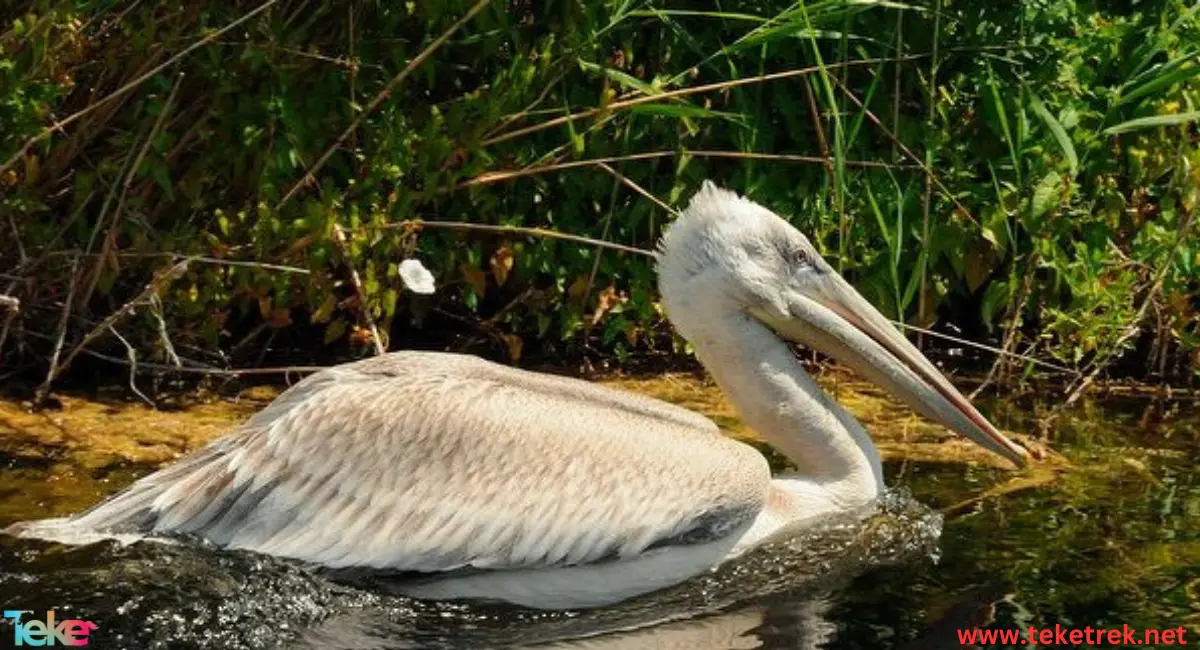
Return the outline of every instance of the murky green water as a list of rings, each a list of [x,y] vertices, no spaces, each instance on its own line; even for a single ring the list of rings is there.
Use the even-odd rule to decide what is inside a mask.
[[[669,591],[603,610],[561,613],[532,612],[508,607],[419,602],[393,597],[371,586],[338,584],[293,563],[254,554],[221,552],[195,544],[111,543],[72,548],[0,536],[0,607],[96,621],[93,648],[514,648],[641,649],[960,648],[957,628],[1052,628],[1184,628],[1188,644],[1200,643],[1200,488],[1195,464],[1200,455],[1200,415],[1196,404],[1127,399],[1085,406],[1058,419],[1050,431],[1053,446],[1071,463],[1067,470],[1020,475],[980,463],[936,459],[898,427],[883,434],[889,484],[903,486],[863,522],[841,521],[759,552],[732,566]],[[0,474],[0,526],[41,509],[60,512],[78,491],[86,502],[127,482],[139,469],[70,468],[52,453],[42,460],[10,454]],[[1037,432],[1035,404],[991,404],[988,413],[1003,429]],[[888,420],[863,416],[870,429],[888,428]],[[0,625],[0,648],[13,641],[10,628]]]

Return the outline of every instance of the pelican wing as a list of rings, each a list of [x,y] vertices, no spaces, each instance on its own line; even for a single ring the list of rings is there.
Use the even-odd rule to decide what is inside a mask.
[[[636,556],[655,545],[709,541],[749,523],[761,507],[769,486],[769,472],[763,458],[748,447],[724,438],[709,420],[665,403],[576,380],[520,371],[461,355],[406,352],[391,354],[318,372],[291,388],[234,432],[169,468],[146,477],[115,498],[80,516],[75,523],[99,530],[193,533],[221,545],[307,560],[333,567],[367,567],[439,572],[462,567],[499,568],[566,566]]]

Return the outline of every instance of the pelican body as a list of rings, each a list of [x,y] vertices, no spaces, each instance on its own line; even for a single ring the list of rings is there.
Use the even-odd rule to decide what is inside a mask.
[[[707,182],[664,237],[659,255],[660,289],[667,314],[750,426],[791,460],[797,472],[772,479],[766,460],[755,449],[723,436],[709,419],[667,403],[570,378],[537,374],[453,353],[398,352],[322,370],[296,384],[234,431],[84,513],[63,519],[17,524],[9,532],[71,542],[84,534],[195,535],[221,547],[273,554],[335,569],[376,570],[413,576],[397,588],[416,597],[501,600],[546,610],[601,606],[673,585],[736,557],[783,530],[872,502],[884,488],[878,452],[862,426],[807,375],[786,342],[798,342],[831,354],[927,416],[1021,465],[1025,453],[996,430],[919,352],[825,262],[805,237],[775,213]]]

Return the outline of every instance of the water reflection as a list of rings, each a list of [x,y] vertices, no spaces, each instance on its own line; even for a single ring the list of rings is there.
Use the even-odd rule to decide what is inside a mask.
[[[966,630],[986,628],[995,622],[997,605],[1009,599],[1012,595],[1007,587],[988,586],[969,593],[961,600],[952,605],[947,611],[924,629],[917,638],[898,647],[898,650],[930,650],[971,649],[979,646],[963,644],[959,633]]]
[[[472,640],[455,647],[503,650],[750,650],[764,648],[796,650],[820,650],[836,638],[837,625],[828,618],[831,602],[827,594],[804,599],[790,599],[777,603],[746,606],[732,611],[609,631],[597,631],[580,636],[496,644]],[[296,648],[345,650],[356,649],[405,650],[431,647],[428,640],[407,639],[402,631],[381,629],[377,621],[363,618],[362,613],[356,612],[327,620],[309,632]]]

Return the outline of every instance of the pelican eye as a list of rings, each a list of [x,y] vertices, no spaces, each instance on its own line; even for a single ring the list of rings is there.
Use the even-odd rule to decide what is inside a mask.
[[[803,247],[796,247],[788,250],[785,256],[792,267],[797,270],[803,270],[812,266],[812,259],[808,252]]]

